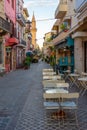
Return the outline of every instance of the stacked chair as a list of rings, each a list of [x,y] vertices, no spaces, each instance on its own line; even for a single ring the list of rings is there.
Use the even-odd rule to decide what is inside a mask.
[[[77,114],[78,104],[79,93],[75,92],[71,93],[69,91],[69,83],[66,83],[64,79],[60,76],[62,75],[56,75],[56,73],[51,69],[43,69],[43,73],[42,71],[43,77],[43,81],[42,81],[44,93],[43,91],[43,97],[44,101],[43,103],[45,111],[46,109],[46,114],[49,113],[51,113],[51,118],[62,120],[64,124],[66,119],[68,121],[72,120],[75,120],[76,122],[76,126],[78,126]],[[71,113],[69,112],[73,113],[73,119],[71,115],[71,118],[68,118],[67,114],[68,116]]]

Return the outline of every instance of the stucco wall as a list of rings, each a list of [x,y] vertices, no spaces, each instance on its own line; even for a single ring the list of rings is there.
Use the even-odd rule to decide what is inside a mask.
[[[80,38],[75,38],[74,42],[75,41],[74,45],[75,43],[74,49],[75,63],[75,69],[79,71],[77,72],[81,73],[83,70],[83,65],[84,61],[83,54],[83,46],[82,39]]]
[[[0,1],[0,16],[5,19],[5,15],[4,8],[4,1]]]
[[[14,10],[11,5],[11,1],[9,2],[6,0],[5,0],[4,4],[6,5],[4,7],[6,15],[12,20],[15,25],[16,19],[16,15],[15,12],[16,14],[15,7],[15,1],[17,0],[14,0]]]

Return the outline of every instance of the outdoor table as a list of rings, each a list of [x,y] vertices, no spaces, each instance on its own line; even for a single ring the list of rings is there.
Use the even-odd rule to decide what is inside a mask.
[[[52,83],[50,84],[59,83],[65,83],[65,80],[59,79],[61,80],[54,80],[50,79],[52,80],[44,80],[42,81],[43,85],[45,83]]]
[[[62,72],[64,72],[65,81],[66,79],[67,81],[68,77],[69,73],[70,75],[70,70],[66,70]]]
[[[57,76],[43,76],[43,80],[54,80],[61,79],[61,76],[55,75]]]
[[[50,83],[48,82],[43,84],[44,88],[44,90],[53,89],[64,88],[68,89],[69,87],[69,83]]]
[[[68,90],[66,90],[62,88],[58,88],[56,89],[52,89],[46,90],[46,93],[68,93]]]
[[[53,69],[43,69],[43,72],[54,72]]]
[[[77,80],[80,75],[78,74],[73,73],[69,74],[69,79],[71,84],[70,85],[71,88],[74,84],[78,87],[79,87],[78,82],[78,80]]]
[[[49,75],[56,75],[56,72],[43,72],[43,76],[47,75],[51,76]]]
[[[0,76],[3,76],[5,73],[5,67],[0,67]]]
[[[3,72],[1,71],[5,71],[5,67],[0,67],[0,71]]]
[[[83,72],[82,73],[82,77],[87,77],[87,73]]]
[[[87,77],[82,77],[84,78],[78,78],[78,80],[80,83],[82,87],[81,92],[80,90],[80,94],[82,91],[82,95],[86,92],[87,88]]]
[[[53,117],[51,118],[63,118],[67,115],[66,114],[61,108],[59,111],[55,112],[53,112],[51,116]],[[46,93],[50,93],[48,94],[53,93],[68,93],[68,90],[66,90],[62,88],[58,89],[52,89],[46,90]],[[61,99],[60,98],[60,100],[61,100]]]

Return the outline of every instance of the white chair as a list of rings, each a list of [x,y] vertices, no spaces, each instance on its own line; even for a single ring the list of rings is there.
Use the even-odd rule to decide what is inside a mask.
[[[44,105],[45,109],[55,110],[56,108],[58,110],[60,108],[59,103],[60,98],[60,94],[52,94],[44,93],[43,95],[44,101]]]
[[[49,76],[43,76],[43,80],[57,80],[61,79],[61,76],[57,75],[51,75]]]
[[[57,83],[65,83],[65,80],[60,80],[62,79],[58,80],[43,80],[42,83],[44,86],[48,84],[52,86],[53,86]]]
[[[79,93],[64,93],[59,95],[61,95],[61,101],[60,101],[60,109],[66,113],[68,113],[70,112],[75,114],[72,115],[71,118],[69,118],[69,120],[68,120],[68,117],[67,114],[66,114],[66,118],[68,121],[72,121],[73,122],[75,120],[76,121],[76,125],[78,127],[78,120],[77,120],[78,98],[79,98]],[[74,116],[74,118],[72,116]],[[75,125],[75,122],[74,125]],[[65,111],[66,111],[66,112]]]
[[[46,82],[48,83],[44,83],[43,86],[46,91],[46,89],[55,88],[64,88],[68,89],[69,87],[69,83],[61,83],[63,82],[57,83],[52,83]]]
[[[56,75],[56,72],[43,72],[43,74],[42,72],[43,76],[49,76]]]
[[[53,72],[53,69],[43,69],[43,72]]]

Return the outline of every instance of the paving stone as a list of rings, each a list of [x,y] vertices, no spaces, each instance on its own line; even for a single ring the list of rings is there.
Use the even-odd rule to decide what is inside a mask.
[[[43,104],[43,95],[42,76],[42,69],[45,68],[49,68],[49,65],[43,62],[40,63],[32,64],[29,70],[18,70],[14,72],[7,74],[9,75],[4,76],[4,78],[0,79],[0,84],[2,84],[2,86],[0,86],[0,99],[1,101],[0,106],[2,106],[1,109],[5,108],[8,109],[10,116],[6,117],[0,117],[0,130],[78,130],[78,128],[75,120],[71,120],[74,115],[73,116],[73,112],[67,112],[67,119],[63,120],[59,119],[52,119],[52,118],[51,114],[45,111]],[[86,93],[82,96],[80,96],[78,106],[78,110],[77,114],[79,127],[79,130],[87,130],[87,95]],[[77,86],[73,86],[73,88],[70,88],[70,91],[79,91],[78,88],[75,87]],[[7,84],[4,83],[6,82]]]

